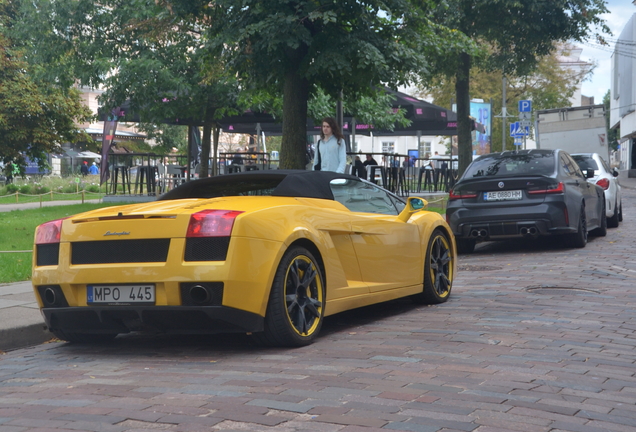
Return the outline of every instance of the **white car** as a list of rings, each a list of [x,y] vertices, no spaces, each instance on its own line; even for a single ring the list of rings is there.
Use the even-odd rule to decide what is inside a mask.
[[[605,160],[598,153],[579,153],[571,155],[584,173],[588,170],[593,169],[595,175],[587,180],[590,182],[596,184],[603,188],[606,202],[607,227],[618,227],[619,222],[623,220],[621,187],[618,180],[619,172],[615,169],[611,169]]]

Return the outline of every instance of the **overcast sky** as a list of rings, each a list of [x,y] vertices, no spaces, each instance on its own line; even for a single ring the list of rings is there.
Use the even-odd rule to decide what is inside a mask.
[[[607,36],[608,42],[611,42],[609,47],[599,48],[595,40],[584,44],[579,44],[583,49],[581,56],[582,60],[593,62],[597,64],[592,77],[583,83],[582,90],[582,94],[586,96],[594,96],[596,104],[602,103],[603,97],[611,86],[611,56],[615,46],[615,41],[619,36],[625,25],[629,19],[636,11],[636,6],[633,5],[631,0],[607,0],[607,6],[611,13],[604,16],[608,26],[613,33],[611,36]]]

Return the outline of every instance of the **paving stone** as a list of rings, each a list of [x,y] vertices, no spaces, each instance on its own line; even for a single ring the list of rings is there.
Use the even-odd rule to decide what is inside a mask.
[[[312,420],[319,422],[328,423],[332,423],[344,425],[352,425],[370,427],[381,428],[389,422],[384,420],[370,417],[361,417],[350,415],[342,414],[344,415],[328,414],[321,414]]]

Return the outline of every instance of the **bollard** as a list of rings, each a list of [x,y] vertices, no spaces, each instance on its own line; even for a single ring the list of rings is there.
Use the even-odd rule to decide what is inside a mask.
[[[16,198],[16,203],[20,202],[19,201],[18,197],[19,193],[20,192],[16,192],[16,196],[15,194]]]
[[[85,192],[83,189],[81,194],[82,196],[82,204],[84,204],[85,198]]]
[[[50,193],[51,201],[53,201],[53,189],[51,189]]]
[[[40,208],[42,208],[42,195],[40,195],[39,198],[40,204]]]

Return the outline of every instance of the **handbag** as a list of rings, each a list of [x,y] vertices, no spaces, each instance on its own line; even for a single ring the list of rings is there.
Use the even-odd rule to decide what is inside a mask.
[[[317,155],[318,161],[314,167],[314,170],[317,171],[321,171],[321,164],[320,145],[320,141],[322,140],[318,140],[317,147]]]

